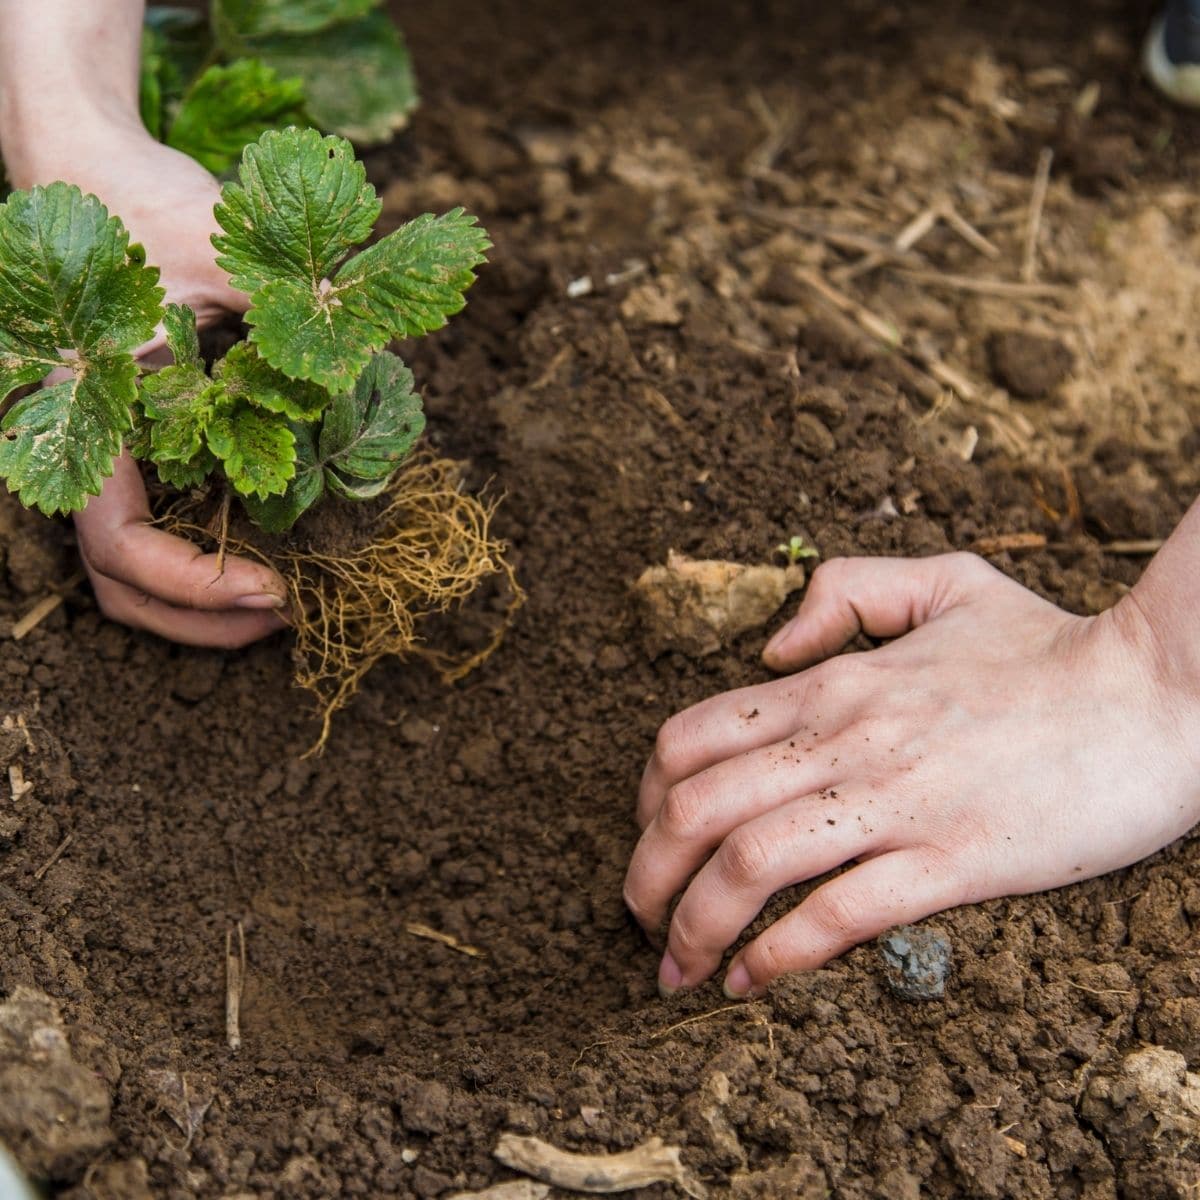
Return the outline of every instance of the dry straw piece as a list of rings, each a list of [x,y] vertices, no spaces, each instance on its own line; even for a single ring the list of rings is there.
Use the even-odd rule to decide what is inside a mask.
[[[295,542],[268,551],[236,538],[228,539],[229,553],[253,555],[275,568],[289,585],[298,685],[314,693],[320,706],[321,732],[309,754],[321,751],[329,736],[333,716],[353,697],[365,675],[384,657],[419,657],[431,663],[448,683],[461,678],[486,660],[498,646],[524,596],[506,556],[507,546],[490,532],[497,501],[485,501],[462,490],[462,463],[418,453],[400,470],[382,496],[383,507],[373,521],[368,543],[327,551]],[[491,576],[500,576],[510,595],[507,612],[483,648],[463,657],[422,645],[419,628],[425,619],[458,606]],[[161,520],[167,529],[195,536],[212,534],[195,523],[195,504],[186,502],[172,506]]]

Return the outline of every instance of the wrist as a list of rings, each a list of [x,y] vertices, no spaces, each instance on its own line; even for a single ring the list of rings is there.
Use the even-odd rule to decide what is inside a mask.
[[[1123,665],[1134,669],[1133,685],[1145,688],[1146,708],[1156,726],[1165,733],[1174,735],[1190,778],[1200,781],[1200,645],[1190,613],[1176,611],[1172,595],[1154,587],[1154,578],[1147,576],[1115,606],[1096,620],[1107,631],[1113,656],[1109,668],[1120,673]]]
[[[117,142],[126,142],[131,137],[149,138],[137,115],[114,106],[105,110],[103,106],[79,106],[67,101],[29,109],[18,103],[7,110],[0,104],[0,148],[9,182],[15,188],[22,189],[59,180],[71,182],[90,173],[86,168],[91,164],[111,160],[111,153]]]

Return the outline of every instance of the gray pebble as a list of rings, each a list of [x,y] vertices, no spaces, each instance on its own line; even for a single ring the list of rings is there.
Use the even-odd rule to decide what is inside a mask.
[[[936,999],[943,997],[946,981],[952,970],[952,955],[950,940],[937,929],[917,926],[899,926],[878,937],[877,944],[884,967],[884,977],[890,989],[898,996],[913,1001]]]

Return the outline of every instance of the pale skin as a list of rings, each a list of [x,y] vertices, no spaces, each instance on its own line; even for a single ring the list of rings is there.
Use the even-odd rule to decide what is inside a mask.
[[[0,145],[11,184],[18,189],[62,179],[98,196],[146,248],[148,260],[160,268],[168,300],[192,306],[203,328],[229,311],[244,312],[247,302],[216,265],[209,238],[216,226],[211,212],[219,191],[216,181],[192,160],[157,143],[141,125],[138,108],[138,71],[143,3],[139,0],[38,0],[0,0]],[[287,590],[282,580],[261,562],[230,556],[220,571],[215,556],[147,524],[150,514],[139,468],[125,455],[101,493],[75,519],[81,555],[101,610],[110,618],[182,643],[232,649],[282,629]],[[162,349],[160,336],[139,351],[147,359]]]
[[[797,616],[768,644],[764,657],[784,678],[712,698],[672,718],[663,728],[641,784],[637,814],[643,830],[624,889],[629,907],[652,937],[668,924],[658,983],[665,994],[706,981],[774,892],[847,866],[735,954],[724,973],[724,989],[733,998],[756,994],[783,973],[812,969],[888,928],[956,905],[1074,883],[1138,861],[1186,832],[1200,815],[1200,505],[1195,505],[1130,594],[1099,617],[1078,618],[1046,602],[970,554],[920,560],[842,558],[818,567]],[[833,657],[859,632],[893,641],[874,651]]]
[[[1061,886],[1133,863],[1188,831],[1200,815],[1200,508],[1195,505],[1137,585],[1115,608],[1095,618],[1075,618],[966,554],[915,560],[836,560],[818,568],[799,613],[768,645],[764,658],[784,678],[711,698],[666,723],[640,785],[638,817],[643,833],[627,873],[626,901],[652,937],[667,931],[658,981],[666,994],[708,980],[771,895],[789,885],[845,868],[736,954],[724,972],[730,996],[752,996],[785,972],[812,969],[883,930],[958,904]],[[136,113],[141,0],[0,0],[0,145],[16,187],[63,178],[95,193],[120,215],[162,270],[168,297],[196,308],[202,325],[246,305],[215,265],[209,239],[217,184],[198,165],[150,140]],[[105,613],[180,642],[225,646],[244,645],[279,628],[285,588],[275,575],[254,562],[232,559],[220,575],[212,556],[150,527],[140,475],[127,458],[103,492],[77,519],[81,551]],[[859,632],[892,642],[868,653],[834,657]]]

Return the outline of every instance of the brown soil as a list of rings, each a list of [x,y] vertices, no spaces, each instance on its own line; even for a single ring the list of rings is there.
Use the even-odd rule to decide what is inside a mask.
[[[427,98],[410,134],[369,161],[393,219],[463,201],[483,216],[497,248],[463,318],[412,352],[437,447],[507,494],[496,532],[510,540],[529,599],[504,647],[479,673],[451,688],[420,664],[379,667],[338,722],[324,757],[299,761],[315,733],[280,641],[234,656],[177,649],[105,623],[82,591],[2,654],[0,760],[34,786],[0,808],[0,991],[34,987],[58,1002],[74,1060],[57,1052],[54,1081],[99,1077],[111,1102],[109,1148],[96,1152],[96,1096],[85,1135],[23,1152],[77,1197],[439,1197],[506,1177],[490,1154],[502,1130],[535,1134],[563,1147],[612,1152],[660,1135],[718,1195],[781,1197],[1184,1197],[1200,1182],[1200,1142],[1176,1135],[1159,1154],[1153,1117],[1089,1086],[1144,1041],[1200,1062],[1200,843],[1185,840],[1131,870],[1051,894],[959,909],[938,919],[959,964],[944,1000],[915,1005],[890,996],[874,947],[776,987],[766,1001],[728,1009],[714,985],[667,1004],[654,993],[655,956],[623,913],[620,892],[640,768],[664,717],[713,691],[761,680],[759,632],[708,658],[646,657],[632,620],[628,585],[669,550],[757,563],[796,533],[823,553],[929,553],[1012,532],[1044,533],[1054,547],[995,559],[1006,571],[1077,612],[1101,610],[1134,581],[1145,559],[1103,551],[1109,541],[1165,537],[1200,485],[1196,421],[1200,123],[1163,107],[1139,80],[1135,54],[1149,4],[808,3],[795,0],[587,5],[474,1],[402,7]],[[68,528],[28,517],[0,504],[0,631],[76,567]],[[1018,280],[1031,180],[1043,145],[1056,152],[1037,257],[1038,276],[1067,290],[1017,298],[964,290],[944,276]],[[940,221],[902,262],[846,271],[942,195],[997,248],[995,261]],[[1034,398],[1013,400],[992,375],[997,333],[1045,338]],[[224,937],[243,921],[249,960],[240,1053],[224,1043]],[[903,333],[907,355],[888,353],[805,282],[815,273]],[[0,1009],[2,1068],[47,1105],[34,1036],[7,1027]],[[470,644],[494,614],[483,611],[439,635],[446,649]],[[474,958],[405,930],[417,922],[484,951]],[[946,399],[926,369],[940,361],[966,379]],[[54,1041],[55,1007],[21,991],[21,1013],[43,1012]],[[568,298],[567,283],[588,275],[592,294]]]

